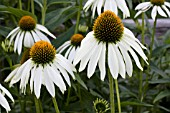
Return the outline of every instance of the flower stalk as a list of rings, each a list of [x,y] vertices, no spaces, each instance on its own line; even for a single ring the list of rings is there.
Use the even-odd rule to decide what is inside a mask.
[[[42,15],[42,25],[46,24],[45,23],[45,18],[47,7],[47,0],[43,0]]]
[[[33,15],[34,13],[34,0],[31,0],[31,11]]]
[[[56,103],[56,98],[54,97],[52,97],[52,99],[55,109],[56,113],[60,113],[57,102]]]
[[[19,0],[19,9],[22,10],[22,0]]]
[[[78,33],[79,24],[80,20],[80,16],[82,7],[82,0],[80,0],[79,9],[77,15],[76,26],[74,34]]]
[[[118,108],[118,112],[121,113],[121,107],[120,98],[119,91],[118,82],[116,78],[115,81],[115,85],[117,98]]]

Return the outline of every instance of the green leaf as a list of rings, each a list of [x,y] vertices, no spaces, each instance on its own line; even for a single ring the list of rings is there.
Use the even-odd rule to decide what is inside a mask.
[[[121,105],[124,106],[130,105],[135,106],[142,106],[149,107],[153,107],[153,105],[142,102],[137,102],[125,101],[126,102],[121,102]]]
[[[170,90],[163,90],[165,91],[161,91],[155,98],[153,102],[154,103],[165,97],[170,96]]]
[[[161,52],[169,48],[170,48],[170,44],[166,44],[161,46],[160,46],[154,49],[153,52],[152,56],[160,56],[160,53],[163,53]]]
[[[11,30],[11,28],[2,26],[0,26],[0,35],[4,36],[5,38]]]
[[[75,75],[76,77],[77,82],[81,85],[87,90],[88,90],[87,86],[86,85],[82,79],[81,79],[80,75],[76,73]]]
[[[22,16],[28,15],[32,17],[37,21],[37,20],[36,16],[31,13],[27,11],[21,10],[16,8],[8,7],[0,5],[0,11],[7,12],[5,13],[10,13],[14,15],[18,18],[20,19]]]
[[[161,79],[149,81],[150,84],[163,84],[161,83],[165,84],[166,83],[170,83],[170,78],[165,78]]]
[[[48,4],[47,5],[48,8],[50,5],[59,4],[65,4],[68,3],[66,4],[71,3],[76,3],[70,0],[49,0]]]
[[[78,8],[74,6],[75,7],[70,6],[69,7],[58,9],[53,11],[49,13],[47,13],[46,18],[46,25],[44,26],[48,26],[46,27],[50,29],[53,30],[63,23],[69,19],[70,19],[77,13],[78,9]]]

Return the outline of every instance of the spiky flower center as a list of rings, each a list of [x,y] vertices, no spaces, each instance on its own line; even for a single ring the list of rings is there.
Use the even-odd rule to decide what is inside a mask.
[[[83,40],[84,36],[80,34],[74,34],[71,38],[71,44],[74,46],[80,46],[81,41]]]
[[[30,16],[24,16],[20,19],[19,24],[20,28],[25,31],[29,31],[34,29],[36,25],[36,21]]]
[[[31,47],[30,52],[30,56],[35,63],[38,64],[42,64],[42,65],[52,62],[55,57],[56,51],[54,47],[55,46],[52,46],[49,42],[45,41],[39,41],[37,42]]]
[[[124,26],[120,18],[115,14],[113,13],[115,12],[110,11],[106,11],[102,13],[95,21],[93,28],[94,34],[96,38],[100,41],[103,41],[109,43],[109,42],[113,43],[117,43],[118,40],[119,42],[123,34],[124,28]]]
[[[109,105],[107,101],[103,99],[98,99],[98,98],[93,102],[94,104],[94,106],[96,113],[105,113],[110,109],[109,106]]]
[[[150,2],[154,5],[160,6],[164,4],[165,0],[150,0]]]

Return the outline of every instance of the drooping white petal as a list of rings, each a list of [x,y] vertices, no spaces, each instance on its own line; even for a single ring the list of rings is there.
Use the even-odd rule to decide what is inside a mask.
[[[161,16],[166,17],[167,17],[167,16],[161,8],[159,5],[157,9],[158,9],[158,12]]]
[[[41,97],[40,96],[41,89],[42,79],[43,74],[42,76],[43,72],[43,67],[39,65],[39,67],[37,67],[35,71],[35,73],[34,77],[35,75],[34,80],[34,92],[37,98]],[[45,75],[44,74],[44,76],[45,76]]]
[[[69,57],[68,55],[68,60],[72,62],[75,56],[76,52],[76,47],[73,47],[70,52]]]
[[[96,9],[97,7],[97,3],[99,2],[95,1],[92,6],[92,16],[94,19]]]
[[[100,55],[98,64],[100,71],[100,77],[103,82],[106,74],[105,60],[106,60],[105,56],[106,58],[106,43],[103,43],[102,50]]]
[[[99,16],[101,13],[102,6],[104,1],[102,0],[98,0],[97,11]]]
[[[63,76],[65,80],[68,84],[70,86],[71,86],[70,79],[70,78],[68,74],[64,68],[56,63],[54,63],[54,67],[55,65],[56,69],[60,69],[59,70]]]
[[[45,35],[40,31],[37,29],[34,30],[37,35],[38,35],[40,39],[48,42],[51,43],[49,39],[48,39],[46,35]]]
[[[92,54],[89,61],[87,75],[89,79],[93,74],[95,71],[95,69],[97,65],[97,63],[99,59],[102,49],[103,43],[99,43],[96,47],[95,45],[95,48],[93,48],[95,53]]]
[[[152,4],[149,2],[144,2],[139,4],[138,4],[135,9],[136,10],[138,10],[143,9],[143,8],[148,6]]]
[[[16,34],[19,30],[20,32],[20,28],[18,27],[16,28],[10,32],[6,38],[9,38],[10,36]]]
[[[117,4],[115,0],[106,0],[105,3],[104,7],[104,11],[109,10],[113,11],[117,16],[118,13]]]
[[[168,2],[164,2],[164,5],[168,6],[170,9],[170,3]]]
[[[115,80],[116,78],[117,80],[118,75],[119,67],[118,61],[115,50],[114,51],[114,46],[116,45],[112,44],[108,44],[108,64],[111,74]]]
[[[162,8],[165,10],[169,17],[170,17],[170,12],[168,8],[164,5],[162,5]]]
[[[24,46],[30,48],[31,48],[34,43],[33,37],[32,36],[30,32],[28,31],[26,31],[24,41]]]
[[[17,72],[19,68],[19,67],[15,68],[8,76],[8,77],[3,81],[8,82],[14,77]]]
[[[134,17],[135,18],[139,16],[142,12],[141,10],[139,11],[138,11]]]
[[[122,54],[123,58],[125,62],[126,70],[127,74],[131,77],[132,76],[133,68],[132,62],[130,57],[127,51],[124,47],[122,43],[121,45],[121,42],[118,43],[119,47],[119,48]]]
[[[152,20],[153,18],[154,22],[157,14],[157,6],[154,6],[152,10],[151,14]]]
[[[20,34],[23,32],[21,31],[19,32],[18,33],[15,40],[14,45],[14,52],[16,52],[18,45],[19,40],[20,38]]]
[[[86,13],[87,11],[93,3],[95,0],[88,0],[85,5],[84,4],[83,11],[84,9]]]
[[[14,33],[13,34],[10,38],[9,45],[8,47],[10,47],[11,44],[14,39],[20,30],[18,30]]]
[[[125,68],[125,64],[121,54],[117,46],[114,46],[114,47],[117,57],[119,64],[119,72],[123,79],[124,77],[125,79],[125,72],[126,74]]]
[[[32,37],[33,35],[34,42],[40,41],[41,40],[39,36],[33,31],[31,31]]]
[[[70,46],[67,50],[64,56],[66,58],[68,58],[68,56],[73,47],[74,46]]]
[[[0,84],[0,88],[2,91],[3,92],[12,100],[13,103],[14,101],[14,100],[12,96],[9,91]]]
[[[47,28],[39,24],[37,24],[36,27],[36,29],[40,30],[44,32],[53,38],[56,39],[56,38],[53,34],[49,32]]]
[[[0,105],[3,105],[1,106],[5,108],[7,112],[11,110],[9,105],[5,97],[0,93]]]
[[[131,16],[130,15],[130,13],[125,1],[126,0],[116,0],[118,7],[126,16],[127,17]]]
[[[55,89],[53,81],[51,80],[49,75],[46,73],[44,77],[45,77],[45,85],[48,91],[52,97],[55,97]],[[55,76],[54,74],[53,76]]]
[[[59,53],[62,53],[67,47],[71,45],[71,41],[67,41],[57,49],[58,54]]]
[[[20,40],[18,42],[18,48],[17,46],[18,50],[18,54],[20,55],[22,50],[22,46],[23,40],[25,33],[26,32],[22,32],[20,36]]]

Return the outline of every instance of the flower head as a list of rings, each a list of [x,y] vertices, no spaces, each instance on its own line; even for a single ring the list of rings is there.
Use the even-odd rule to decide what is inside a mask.
[[[79,49],[81,42],[84,38],[84,36],[80,34],[75,34],[71,37],[70,41],[67,41],[57,49],[57,52],[61,53],[65,51],[67,48],[66,54],[65,52],[65,57],[69,59],[68,60],[72,62],[78,49]]]
[[[44,40],[50,42],[50,41],[46,35],[44,34],[46,34],[52,37],[52,38],[56,38],[53,34],[48,31],[47,28],[39,24],[37,24],[35,20],[30,16],[24,16],[20,19],[19,24],[19,26],[13,30],[8,34],[7,38],[10,38],[10,42],[9,45],[11,45],[11,43],[14,39],[14,52],[18,51],[18,54],[21,54],[22,49],[22,45],[24,45],[24,47],[31,48],[32,45],[36,42],[40,40]]]
[[[30,85],[31,93],[34,89],[34,92],[37,98],[41,97],[40,96],[41,85],[43,84],[47,89],[51,96],[54,97],[55,95],[55,91],[54,84],[56,84],[63,94],[66,89],[66,86],[64,81],[62,77],[63,76],[68,85],[71,86],[70,79],[68,73],[75,79],[75,77],[73,71],[76,71],[74,66],[65,58],[61,55],[59,54],[55,54],[55,49],[49,42],[45,41],[39,41],[35,43],[30,50],[30,58],[20,66],[18,67],[10,73],[10,75],[5,79],[5,83],[6,82],[10,81],[10,86],[11,86],[16,83],[20,80],[20,87],[21,91],[25,93],[26,87],[27,84],[30,78]]]
[[[73,64],[75,65],[79,63],[80,62],[79,72],[85,69],[86,65],[88,65],[87,70],[87,76],[90,78],[93,74],[97,65],[98,64],[100,72],[101,80],[104,80],[106,73],[106,62],[114,79],[117,79],[119,73],[124,79],[125,77],[126,71],[129,76],[132,76],[133,67],[132,62],[130,55],[132,56],[139,69],[143,70],[143,69],[139,61],[139,59],[136,53],[137,52],[144,60],[147,64],[147,58],[142,49],[146,49],[139,41],[130,30],[123,26],[123,24],[118,16],[115,15],[114,12],[110,11],[106,11],[100,15],[96,20],[94,24],[93,31],[89,32],[83,40],[82,40],[80,48],[76,53],[75,60],[74,58]]]
[[[106,113],[110,108],[109,109],[109,104],[106,100],[97,98],[93,103],[94,104],[94,108],[96,112],[97,113]]]
[[[11,110],[9,104],[7,100],[4,96],[7,95],[12,101],[13,103],[14,101],[14,100],[12,96],[9,91],[0,84],[0,105],[4,108],[5,108],[7,112]]]
[[[113,11],[117,16],[118,14],[118,7],[123,13],[124,18],[127,17],[131,16],[130,15],[130,13],[125,1],[126,0],[88,0],[83,9],[86,11],[91,7],[93,13],[92,16],[94,19],[96,9],[97,7],[97,12],[99,16],[101,13],[102,7],[104,7],[104,11],[109,10]]]
[[[170,3],[165,1],[166,0],[150,0],[150,2],[146,2],[140,3],[140,4],[136,6],[135,10],[140,10],[136,13],[135,18],[141,14],[142,12],[146,12],[147,11],[152,7],[153,7],[151,14],[152,19],[155,20],[155,19],[157,15],[157,11],[161,16],[166,17],[168,17],[166,16],[170,17],[170,12],[168,8],[170,8]]]

